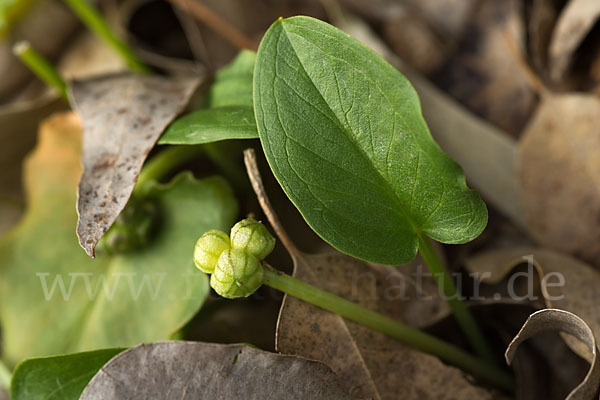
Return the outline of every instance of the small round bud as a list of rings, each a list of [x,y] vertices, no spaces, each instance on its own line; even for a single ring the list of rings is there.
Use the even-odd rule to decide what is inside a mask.
[[[247,297],[256,291],[262,285],[264,272],[259,260],[252,255],[242,250],[236,249],[224,250],[219,259],[210,280],[211,287],[219,294],[224,297],[229,298]]]
[[[229,236],[224,232],[217,230],[210,230],[203,234],[196,243],[194,250],[194,262],[197,268],[206,273],[213,273],[214,270],[220,255],[226,250],[230,249],[230,243]]]
[[[231,247],[237,249],[243,250],[253,255],[260,260],[262,260],[268,256],[273,250],[275,245],[275,239],[263,224],[251,218],[247,218],[235,224],[231,230]]]

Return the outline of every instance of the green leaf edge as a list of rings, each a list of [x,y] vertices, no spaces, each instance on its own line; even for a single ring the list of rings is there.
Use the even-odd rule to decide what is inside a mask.
[[[161,136],[156,144],[163,145],[167,144],[176,145],[191,145],[212,143],[226,140],[239,139],[256,139],[259,137],[253,108],[246,106],[225,106],[213,108],[203,109],[194,111],[172,122]],[[214,131],[221,129],[223,133],[227,131],[231,124],[226,125],[214,124],[210,125],[201,123],[206,116],[212,116],[215,112],[219,113],[228,114],[233,117],[233,123],[237,117],[240,121],[239,114],[241,113],[246,114],[245,117],[249,117],[251,112],[253,124],[246,123],[237,121],[236,125],[237,131],[234,133],[228,133],[216,139],[211,139],[207,140],[202,138],[202,134],[194,135],[190,133],[194,130],[189,126],[199,125],[199,129],[211,129]]]
[[[431,134],[422,112],[420,98],[415,88],[405,76],[386,60],[370,48],[360,41],[352,37],[345,32],[338,28],[325,22],[313,17],[300,15],[287,18],[279,17],[268,29],[265,33],[264,37],[281,23],[283,29],[284,21],[291,21],[299,19],[312,20],[329,25],[332,28],[353,39],[363,48],[379,57],[382,62],[395,70],[406,79],[408,86],[412,91],[417,101],[417,107],[432,142],[446,157],[448,162],[454,165],[459,173],[458,185],[463,189],[474,194],[480,204],[483,216],[479,228],[475,230],[471,236],[460,240],[441,240],[429,235],[427,231],[417,228],[414,223],[404,210],[401,210],[415,230],[414,250],[414,254],[411,259],[400,260],[396,259],[391,259],[385,255],[380,257],[366,257],[353,251],[350,249],[342,248],[336,245],[328,238],[322,235],[321,231],[316,229],[313,223],[307,219],[304,213],[293,198],[288,192],[280,177],[274,171],[262,140],[256,110],[256,101],[254,101],[255,118],[257,118],[257,128],[263,151],[273,174],[288,198],[294,205],[305,221],[318,236],[333,247],[346,254],[361,260],[383,264],[404,264],[410,262],[416,255],[418,251],[418,235],[422,232],[429,237],[444,244],[462,244],[470,242],[479,236],[487,226],[488,218],[487,206],[477,190],[469,188],[466,182],[464,171],[461,166],[442,150]],[[253,88],[253,100],[255,99],[256,91],[256,72],[258,68],[258,61],[261,51],[263,42],[261,42],[257,51],[257,60],[254,71]]]
[[[25,359],[19,362],[15,368],[11,379],[10,398],[14,400],[19,400],[18,392],[21,388],[21,384],[17,384],[18,380],[22,374],[25,374],[24,370],[28,368],[29,364],[47,360],[58,360],[62,359],[67,360],[76,356],[94,355],[107,352],[112,355],[105,361],[108,362],[113,358],[127,349],[128,348],[108,348],[104,349],[100,349],[82,352],[39,357],[36,357]],[[90,381],[97,372],[96,370],[95,373],[90,377]],[[82,389],[81,393],[89,382],[89,380]],[[103,366],[100,366],[99,370]]]

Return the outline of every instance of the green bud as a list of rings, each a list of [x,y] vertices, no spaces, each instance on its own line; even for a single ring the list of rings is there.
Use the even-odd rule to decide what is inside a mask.
[[[218,261],[210,280],[211,287],[219,294],[224,297],[229,298],[247,297],[256,291],[262,285],[264,272],[259,260],[251,254],[239,249],[224,250],[218,260]]]
[[[194,260],[196,267],[206,273],[213,273],[214,270],[220,255],[226,250],[230,249],[230,242],[229,237],[226,233],[219,230],[210,230],[203,234],[196,243],[194,251]]]
[[[149,245],[157,230],[160,224],[160,214],[157,205],[148,200],[143,200],[132,198],[103,238],[101,243],[101,247],[108,255],[126,253],[134,251]]]
[[[262,260],[268,256],[273,251],[275,244],[275,239],[263,224],[251,218],[247,218],[235,224],[231,230],[231,244],[232,248],[243,250],[255,256],[257,259]]]

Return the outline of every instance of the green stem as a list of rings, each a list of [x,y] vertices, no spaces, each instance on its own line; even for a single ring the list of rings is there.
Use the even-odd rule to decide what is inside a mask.
[[[68,101],[67,96],[67,85],[60,75],[48,60],[34,49],[28,41],[20,41],[13,46],[13,53],[20,58],[23,63],[27,65],[36,76],[51,87],[55,88],[63,99]]]
[[[427,236],[422,233],[418,234],[419,244],[419,250],[420,254],[436,282],[438,286],[443,292],[456,320],[474,351],[481,357],[490,362],[496,362],[496,359],[484,336],[471,313],[461,298],[451,277]]]
[[[215,166],[219,168],[228,180],[232,183],[234,187],[241,191],[247,191],[251,190],[247,176],[236,162],[236,161],[232,159],[232,154],[237,154],[237,149],[232,149],[232,144],[227,141],[219,141],[221,142],[208,143],[204,144],[203,148],[206,155],[212,162]]]
[[[10,388],[11,374],[11,372],[10,371],[2,361],[0,361],[0,387],[4,387],[8,392]]]
[[[436,356],[445,361],[461,368],[477,377],[509,392],[514,391],[514,385],[512,377],[509,373],[493,364],[478,358],[466,352],[459,348],[393,319],[308,284],[265,265],[264,276],[264,284],[332,312],[394,338],[412,347]]]
[[[133,72],[142,73],[149,73],[150,69],[143,64],[129,46],[125,42],[118,38],[98,11],[85,0],[64,0],[65,2],[87,27],[102,40],[103,40],[119,54]]]
[[[196,157],[204,152],[203,145],[183,145],[181,146],[170,146],[149,160],[144,166],[138,178],[134,193],[138,194],[142,194],[146,189],[148,182],[160,179],[172,171],[177,167],[192,160]]]
[[[135,194],[143,194],[149,181],[161,179],[176,168],[188,162],[201,155],[206,155],[222,172],[228,180],[238,188],[244,188],[248,185],[246,177],[241,174],[228,153],[226,148],[214,145],[219,143],[208,143],[200,145],[188,145],[170,146],[149,160],[144,166],[139,176],[138,181],[134,190]]]

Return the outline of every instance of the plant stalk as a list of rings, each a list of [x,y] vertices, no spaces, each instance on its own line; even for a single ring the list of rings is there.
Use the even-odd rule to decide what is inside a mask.
[[[462,300],[451,277],[437,253],[428,237],[421,233],[418,234],[419,245],[419,251],[422,257],[438,286],[443,292],[456,320],[473,350],[481,357],[489,362],[494,363],[497,361],[483,334],[470,311]]]
[[[50,62],[42,55],[35,50],[28,41],[20,41],[14,45],[13,52],[37,77],[51,87],[55,88],[61,97],[66,101],[68,101],[67,94],[67,86],[64,80]]]
[[[122,40],[116,35],[98,11],[85,0],[64,0],[65,2],[86,26],[97,36],[104,41],[119,54],[128,66],[131,71],[139,73],[147,73],[151,72],[149,68],[142,63],[132,49]]]
[[[201,155],[208,157],[215,165],[234,186],[241,190],[245,190],[248,185],[244,175],[235,167],[225,149],[220,146],[220,143],[207,143],[199,145],[180,145],[170,146],[150,159],[144,166],[139,176],[134,190],[134,194],[143,195],[149,181],[162,178],[184,163],[188,162]]]
[[[220,169],[223,174],[237,190],[244,193],[251,190],[247,176],[242,171],[232,156],[232,154],[236,154],[236,148],[234,148],[232,143],[227,143],[230,141],[220,141],[218,142],[206,143],[202,145],[205,154],[218,169]]]
[[[0,360],[0,388],[3,388],[2,387],[8,391],[10,390],[11,374],[11,373],[7,366]]]
[[[172,171],[177,167],[192,160],[196,157],[204,152],[203,145],[180,145],[178,146],[170,146],[150,159],[143,167],[139,175],[137,183],[134,190],[134,194],[141,194],[145,191],[147,186],[150,181],[160,179]]]
[[[265,263],[264,276],[264,284],[324,309],[335,313],[345,318],[356,322],[387,335],[412,347],[436,356],[445,361],[461,368],[474,376],[509,392],[514,392],[514,385],[512,376],[506,371],[489,362],[476,357],[457,347],[386,316],[320,289],[276,270]]]

